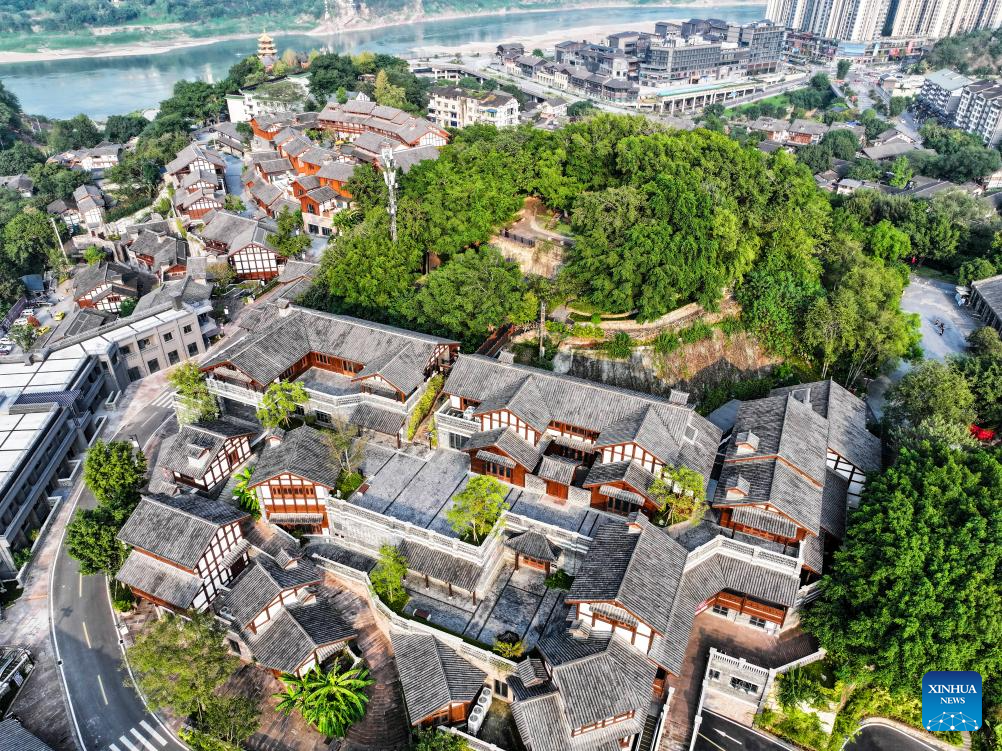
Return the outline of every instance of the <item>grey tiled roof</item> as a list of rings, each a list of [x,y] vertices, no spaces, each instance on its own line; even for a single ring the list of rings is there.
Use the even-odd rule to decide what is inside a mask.
[[[811,535],[801,542],[801,557],[803,561],[803,565],[818,574],[822,573],[823,566],[824,546],[824,535],[818,536]]]
[[[158,464],[168,470],[196,478],[202,477],[211,462],[222,448],[228,438],[244,435],[253,436],[258,432],[258,427],[233,418],[225,417],[217,420],[198,422],[182,426],[179,432],[163,440],[158,460]]]
[[[394,632],[391,636],[397,670],[399,674],[408,716],[411,723],[416,724],[453,702],[471,702],[483,686],[487,675],[461,657],[454,649],[442,643],[432,635]]]
[[[267,625],[261,628],[258,634],[249,639],[251,648],[257,661],[267,668],[290,673],[294,672],[310,659],[317,650],[353,639],[356,635],[354,628],[348,624],[338,610],[330,602],[321,601],[306,605],[295,605],[286,607]]]
[[[219,352],[205,364],[210,365],[229,362],[259,383],[268,384],[310,352],[327,354],[371,367],[369,374],[384,375],[408,396],[425,380],[425,370],[438,344],[455,344],[448,340],[345,316],[335,315],[293,306],[281,318],[262,321],[263,327],[247,334]]]
[[[179,300],[185,303],[194,305],[206,302],[210,299],[212,291],[211,285],[201,284],[188,275],[180,279],[170,280],[139,298],[134,312],[142,312],[146,310]]]
[[[848,480],[832,470],[827,470],[822,497],[821,524],[822,529],[841,540],[845,537],[847,509]]]
[[[137,589],[158,599],[182,609],[188,609],[203,585],[201,578],[162,561],[156,559],[138,550],[133,550],[116,575],[116,579],[126,585]]]
[[[0,722],[0,747],[5,751],[52,751],[51,747],[23,728],[15,718],[11,717]]]
[[[182,494],[175,497],[145,495],[118,534],[119,539],[127,544],[147,551],[163,559],[193,570],[208,548],[218,529],[222,526],[248,518],[246,513],[222,501],[212,500],[196,494]]]
[[[822,489],[820,485],[804,476],[786,463],[776,459],[763,459],[755,461],[724,463],[713,500],[714,507],[742,505],[761,505],[770,504],[796,523],[814,534],[819,533],[822,505]],[[727,498],[728,489],[743,481],[748,485],[747,495],[742,498]]]
[[[203,158],[211,164],[221,169],[225,169],[225,161],[219,153],[211,149],[205,147],[199,144],[189,144],[177,154],[174,160],[170,161],[165,168],[167,173],[175,173],[187,167],[199,158]]]
[[[608,522],[600,527],[567,596],[568,601],[602,601],[615,603],[663,634],[668,625],[668,612],[665,605],[674,600],[682,575],[688,552],[664,531],[654,526],[641,513],[628,522]]]
[[[301,426],[286,433],[278,445],[267,445],[254,468],[251,483],[257,485],[284,472],[289,472],[330,488],[335,487],[340,474],[332,461],[330,449],[320,431],[308,426]]]
[[[371,102],[349,101],[343,104],[329,102],[317,118],[321,125],[335,125],[340,123],[354,127],[368,128],[391,133],[403,143],[414,144],[427,134],[442,131],[427,120],[409,115],[401,110]]]
[[[271,247],[267,240],[269,236],[277,231],[277,226],[273,220],[265,218],[259,219],[247,218],[226,210],[209,212],[204,218],[206,222],[199,233],[204,239],[225,244],[230,255],[254,243],[267,247]]]
[[[731,515],[734,522],[742,525],[752,527],[759,530],[789,538],[795,538],[797,528],[795,524],[779,514],[772,513],[761,509],[750,507],[737,507]]]
[[[78,297],[104,284],[112,284],[115,288],[135,295],[137,291],[137,274],[131,268],[115,263],[102,262],[85,266],[77,271],[73,279],[74,297]]]
[[[437,580],[448,583],[468,591],[474,591],[482,572],[480,566],[473,562],[409,540],[403,540],[398,547],[407,560],[409,572],[428,576]]]
[[[319,269],[319,263],[290,259],[286,263],[280,272],[277,280],[282,283],[286,283],[295,281],[299,279],[306,278],[312,279]]]
[[[533,446],[519,436],[510,428],[498,428],[493,430],[476,433],[470,436],[463,445],[463,450],[469,452],[490,447],[495,447],[499,449],[530,472],[534,470],[540,459],[538,448]]]
[[[575,471],[579,465],[576,461],[556,455],[544,456],[538,470],[537,474],[544,479],[567,485],[571,484]]]
[[[1002,274],[972,282],[971,285],[972,289],[976,290],[990,310],[994,312],[996,316],[1002,318]]]
[[[363,402],[353,408],[347,419],[349,423],[365,429],[392,436],[397,435],[405,422],[406,417],[404,413],[378,407]]]
[[[818,414],[827,419],[827,433],[828,447],[862,470],[869,472],[881,468],[881,444],[879,439],[866,429],[866,406],[864,402],[834,381],[829,380],[776,389],[769,393],[773,395],[791,394],[806,400]]]
[[[561,549],[552,543],[542,534],[533,530],[528,530],[512,536],[505,541],[505,545],[516,552],[536,560],[554,562],[559,558]]]
[[[613,482],[624,482],[632,487],[639,493],[646,495],[655,479],[653,474],[632,460],[608,463],[596,462],[589,471],[582,486],[587,487],[607,484]]]
[[[618,441],[636,440],[667,464],[680,463],[709,476],[721,431],[685,405],[674,404],[663,398],[622,389],[595,382],[474,355],[462,355],[454,365],[444,388],[444,393],[464,397],[480,404],[478,411],[482,412],[503,407],[509,408],[541,432],[552,421],[572,424],[601,434],[597,445],[609,445]]]
[[[319,569],[309,561],[299,560],[287,568],[283,568],[272,557],[265,555],[258,555],[230,586],[230,590],[215,602],[217,612],[224,617],[231,619],[238,629],[246,627],[260,613],[282,592],[306,585],[319,583],[324,578]]]

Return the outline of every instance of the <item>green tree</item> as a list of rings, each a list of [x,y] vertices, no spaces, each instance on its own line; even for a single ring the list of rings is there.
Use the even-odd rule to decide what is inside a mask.
[[[869,245],[871,253],[887,263],[892,263],[908,257],[911,252],[911,241],[909,235],[896,227],[889,220],[883,220],[871,228],[870,232]]]
[[[914,174],[910,163],[906,156],[900,156],[893,162],[892,169],[892,176],[889,181],[891,186],[897,188],[905,188],[911,180]]]
[[[44,155],[37,149],[21,141],[15,141],[11,147],[0,152],[0,175],[12,175],[27,174],[34,165],[43,163],[45,159]]]
[[[119,309],[119,316],[124,318],[130,316],[135,310],[138,304],[138,298],[126,298],[122,300]]]
[[[842,59],[838,61],[837,66],[836,78],[840,80],[844,80],[849,72],[851,65],[851,61],[846,59]]]
[[[196,726],[203,726],[215,702],[219,701],[219,690],[240,666],[239,660],[230,654],[225,641],[225,631],[210,613],[189,612],[185,617],[168,615],[149,624],[128,650],[128,660],[137,682],[151,708],[158,709],[168,708],[182,717],[194,716]]]
[[[16,133],[21,128],[21,106],[16,95],[4,87],[0,80],[0,147],[6,148],[12,143]]]
[[[971,350],[967,355],[954,358],[951,362],[951,367],[962,376],[973,396],[973,407],[978,424],[1002,428],[1002,343],[996,330],[990,327],[984,327],[972,333],[967,339]]]
[[[961,264],[958,270],[958,282],[963,285],[996,275],[997,271],[997,267],[989,260],[985,258],[975,258]]]
[[[415,751],[469,751],[469,746],[466,740],[462,736],[432,728],[417,731]]]
[[[912,697],[926,670],[975,670],[992,680],[1002,672],[1002,652],[996,648],[1002,636],[1002,548],[997,531],[1002,525],[1002,464],[997,451],[958,451],[943,444],[904,446],[892,468],[868,480],[859,509],[850,513],[847,536],[821,586],[821,597],[802,614],[802,625],[815,635],[849,680],[881,686],[893,692]]]
[[[199,721],[199,728],[204,732],[218,739],[231,744],[238,748],[256,732],[260,725],[260,711],[258,702],[250,697],[238,696],[216,695],[206,705]]]
[[[67,120],[58,120],[54,122],[47,138],[49,148],[54,152],[58,153],[70,150],[94,147],[101,141],[102,133],[90,118],[82,114]]]
[[[376,76],[374,87],[374,97],[376,102],[382,105],[399,108],[401,109],[407,106],[406,92],[403,87],[393,85],[389,79],[389,74],[384,70],[380,70]]]
[[[779,675],[777,681],[777,699],[781,707],[788,712],[798,708],[803,702],[812,707],[824,701],[824,693],[821,686],[812,680],[803,668],[797,667]]]
[[[378,562],[370,573],[370,578],[373,588],[382,600],[390,606],[397,607],[408,598],[404,586],[404,580],[408,571],[408,561],[396,546],[386,544],[380,547]]]
[[[268,236],[267,241],[280,255],[286,258],[297,256],[310,247],[311,241],[308,235],[304,234],[301,210],[292,211],[287,208],[283,208],[276,220],[277,228],[276,232]]]
[[[32,166],[27,173],[32,180],[39,205],[44,205],[58,199],[69,199],[76,188],[91,181],[89,174],[81,170],[73,170],[59,164],[40,163]]]
[[[797,155],[798,160],[809,168],[814,175],[832,169],[833,164],[832,159],[832,153],[830,149],[824,145],[819,143],[805,146],[798,150]]]
[[[478,546],[494,526],[501,515],[508,507],[506,500],[507,490],[503,484],[492,477],[478,475],[470,478],[465,488],[454,496],[452,505],[446,512],[446,517],[455,532],[462,537],[468,537]]]
[[[324,431],[324,440],[330,452],[331,461],[341,474],[348,474],[357,473],[365,456],[367,440],[361,433],[359,427],[339,417],[332,417],[330,430]]]
[[[471,343],[481,341],[492,331],[506,323],[524,324],[533,320],[537,313],[539,304],[536,296],[529,291],[517,264],[505,260],[499,251],[492,246],[460,253],[447,263],[432,272],[414,299],[414,319],[428,331],[438,327],[443,333]]]
[[[125,441],[116,441],[106,442],[98,439],[87,452],[84,464],[84,481],[87,487],[99,502],[115,509],[123,521],[132,511],[139,500],[139,490],[145,485],[147,465],[145,456],[140,449]]]
[[[670,525],[688,520],[694,523],[699,521],[706,509],[706,501],[705,480],[700,473],[680,465],[676,467],[666,467],[657,475],[649,491],[650,497],[659,506],[659,516],[663,516]]]
[[[110,115],[105,123],[104,137],[108,142],[123,144],[140,135],[150,122],[140,114],[130,114],[128,115]]]
[[[24,351],[28,351],[35,341],[38,335],[36,328],[28,324],[14,324],[6,335],[12,340]]]
[[[224,201],[224,208],[229,211],[238,212],[242,212],[246,210],[246,206],[239,196],[232,194],[226,194]]]
[[[83,251],[82,256],[85,262],[89,265],[96,265],[105,260],[106,254],[104,250],[94,245],[90,245]]]
[[[71,557],[78,561],[80,572],[85,575],[100,574],[112,577],[116,574],[128,555],[128,548],[116,538],[123,520],[107,506],[101,505],[93,509],[78,509],[67,526],[65,539],[67,551]]]
[[[255,520],[260,518],[261,514],[260,505],[256,493],[250,486],[252,476],[253,468],[248,466],[235,475],[236,483],[234,487],[233,496],[237,501],[237,505],[243,510],[249,513]]]
[[[308,401],[308,395],[301,382],[277,381],[268,385],[263,395],[261,405],[257,411],[257,417],[264,427],[273,429],[288,427],[297,408],[305,405]]]
[[[355,66],[350,57],[331,53],[319,55],[312,60],[309,71],[310,92],[319,101],[325,101],[335,94],[340,87],[346,90],[357,89],[357,74]]]
[[[909,371],[888,391],[884,409],[884,420],[890,432],[899,439],[920,440],[928,436],[929,426],[936,426],[936,433],[941,433],[940,426],[952,426],[951,436],[967,436],[968,427],[975,419],[974,398],[963,375],[948,365],[934,360],[926,360]]]
[[[303,677],[285,674],[281,677],[286,686],[285,691],[274,696],[279,697],[278,709],[288,715],[297,709],[305,720],[326,737],[343,737],[351,726],[364,717],[369,699],[365,690],[374,682],[369,677],[368,671],[363,667],[340,670],[333,668],[325,673],[317,666]]]
[[[214,280],[216,285],[222,288],[225,288],[234,282],[236,278],[236,272],[229,263],[225,262],[209,263],[206,266],[207,275]]]
[[[40,211],[33,209],[27,209],[18,214],[5,225],[3,231],[2,254],[18,273],[18,276],[28,273],[37,273],[43,269],[50,251],[56,245],[52,227],[46,215]]]
[[[175,389],[178,420],[182,425],[200,421],[214,419],[219,416],[218,404],[213,394],[208,389],[206,376],[195,362],[189,361],[176,366],[168,373],[168,383]]]

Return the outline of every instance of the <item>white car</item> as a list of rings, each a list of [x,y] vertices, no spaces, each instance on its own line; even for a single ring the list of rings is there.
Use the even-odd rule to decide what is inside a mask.
[[[28,325],[29,323],[28,319],[25,317],[19,317],[14,323],[13,325]]]
[[[35,316],[36,312],[35,308],[29,307],[25,307],[21,312],[21,317]]]
[[[8,345],[6,344],[4,345],[0,345],[0,356],[6,355],[10,354],[13,350],[13,344]]]

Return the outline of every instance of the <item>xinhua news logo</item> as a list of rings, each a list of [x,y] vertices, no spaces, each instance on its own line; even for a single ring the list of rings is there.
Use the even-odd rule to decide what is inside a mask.
[[[982,678],[978,672],[970,671],[927,671],[923,677],[922,723],[925,728],[931,732],[948,731],[971,731],[980,729],[982,722]]]

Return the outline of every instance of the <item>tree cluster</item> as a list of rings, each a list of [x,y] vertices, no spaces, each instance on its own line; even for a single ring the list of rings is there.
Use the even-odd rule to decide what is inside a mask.
[[[311,95],[319,102],[324,102],[338,95],[339,91],[362,91],[379,103],[423,115],[428,103],[428,90],[430,82],[411,73],[406,61],[391,55],[364,52],[356,55],[343,55],[335,53],[320,54],[311,61],[309,73]],[[374,82],[362,81],[359,76],[375,76]]]

